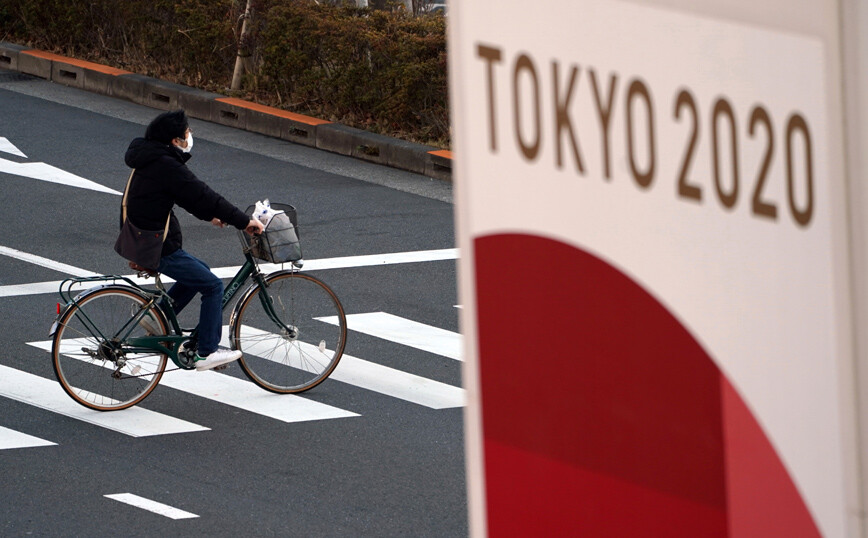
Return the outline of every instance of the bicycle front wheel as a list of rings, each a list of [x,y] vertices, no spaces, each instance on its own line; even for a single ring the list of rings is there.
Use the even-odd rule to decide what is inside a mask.
[[[253,381],[269,391],[280,393],[298,393],[311,389],[327,378],[336,367],[343,353],[346,339],[346,318],[342,305],[332,290],[320,280],[308,275],[291,272],[279,272],[266,277],[266,287],[256,286],[243,298],[233,316],[231,332],[233,347],[243,352],[240,364],[246,375]]]
[[[151,350],[131,348],[127,343],[128,338],[151,334],[166,335],[167,325],[162,314],[153,309],[145,324],[152,330],[147,330],[135,318],[141,314],[148,303],[147,299],[129,287],[115,286],[100,289],[84,294],[61,315],[53,340],[52,353],[54,369],[61,386],[73,400],[86,407],[101,411],[125,409],[140,402],[157,386],[167,363],[167,355]]]

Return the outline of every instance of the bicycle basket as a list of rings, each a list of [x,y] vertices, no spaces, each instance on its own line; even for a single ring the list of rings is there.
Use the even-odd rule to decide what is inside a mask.
[[[272,263],[283,263],[299,260],[303,258],[300,244],[298,231],[297,214],[293,206],[284,204],[272,203],[271,208],[277,212],[272,218],[261,235],[257,236],[249,236],[242,233],[252,255],[257,258]],[[253,214],[255,206],[250,206],[246,212],[249,216]]]

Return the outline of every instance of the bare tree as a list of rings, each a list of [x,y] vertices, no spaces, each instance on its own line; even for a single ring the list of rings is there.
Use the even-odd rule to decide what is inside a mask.
[[[402,6],[408,14],[417,15],[431,12],[433,6],[445,3],[445,0],[356,0],[360,2],[364,1],[366,4],[375,9],[394,9],[398,6]]]
[[[230,87],[231,90],[239,90],[241,86],[241,78],[243,74],[251,72],[250,58],[251,54],[248,31],[248,22],[251,16],[251,0],[247,0],[246,6],[245,10],[239,19],[241,26],[238,42],[238,49],[234,71]]]
[[[432,4],[437,3],[433,0],[412,0],[413,5],[412,8],[412,14],[417,15],[430,12]]]

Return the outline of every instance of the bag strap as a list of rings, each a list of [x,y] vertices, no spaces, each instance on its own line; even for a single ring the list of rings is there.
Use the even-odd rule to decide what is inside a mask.
[[[122,222],[125,222],[127,219],[127,196],[131,181],[135,172],[135,169],[132,170],[125,188],[124,194],[122,200]],[[168,232],[170,221],[171,211],[167,218],[166,223],[164,229],[163,238],[164,243]]]
[[[130,184],[133,176],[135,172],[135,169],[133,169],[130,175],[127,183],[125,189],[122,200],[122,223],[126,221],[127,215],[126,216],[127,202],[127,196]]]

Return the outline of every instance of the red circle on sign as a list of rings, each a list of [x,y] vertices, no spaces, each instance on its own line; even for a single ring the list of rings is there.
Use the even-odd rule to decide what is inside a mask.
[[[529,235],[505,234],[475,239],[480,381],[488,526],[491,536],[518,535],[646,536],[820,536],[817,527],[781,461],[751,412],[713,360],[684,326],[659,301],[624,273],[590,253],[554,240]]]

